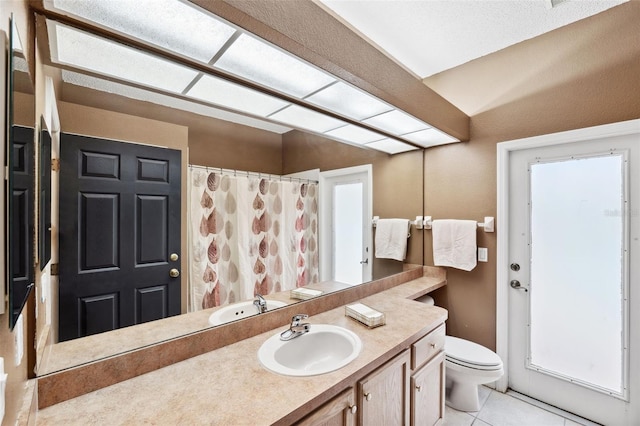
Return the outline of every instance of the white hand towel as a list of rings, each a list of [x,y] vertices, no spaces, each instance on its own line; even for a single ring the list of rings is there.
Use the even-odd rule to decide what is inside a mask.
[[[405,219],[379,219],[376,226],[375,239],[375,257],[382,258],[392,259],[400,261],[404,260],[406,256],[406,251],[409,228],[409,220]]]
[[[466,271],[470,271],[476,267],[477,263],[477,248],[476,244],[477,222],[469,220],[434,220],[432,226],[433,248],[434,265],[452,267]]]

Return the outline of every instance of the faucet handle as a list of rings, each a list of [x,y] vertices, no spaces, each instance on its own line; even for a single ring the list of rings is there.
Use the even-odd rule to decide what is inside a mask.
[[[294,327],[300,325],[300,321],[304,320],[304,319],[308,318],[308,315],[306,314],[297,314],[293,316],[291,322],[291,326]]]

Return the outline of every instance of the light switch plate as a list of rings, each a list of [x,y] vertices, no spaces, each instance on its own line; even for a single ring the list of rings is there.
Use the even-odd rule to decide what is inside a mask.
[[[488,262],[488,249],[483,247],[478,247],[478,261],[481,262]]]

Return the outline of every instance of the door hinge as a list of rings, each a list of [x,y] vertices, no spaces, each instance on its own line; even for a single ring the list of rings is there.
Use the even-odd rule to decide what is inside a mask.
[[[59,274],[59,264],[55,263],[52,263],[50,266],[50,275],[53,276],[58,276]]]
[[[60,170],[60,160],[58,159],[52,159],[51,162],[51,170],[56,172]]]

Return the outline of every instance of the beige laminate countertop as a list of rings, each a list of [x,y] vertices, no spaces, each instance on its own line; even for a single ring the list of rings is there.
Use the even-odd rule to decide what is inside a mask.
[[[311,324],[327,323],[342,326],[354,332],[362,339],[363,347],[360,356],[348,365],[334,372],[313,377],[291,377],[275,374],[262,367],[257,357],[257,350],[267,338],[283,330],[279,328],[210,352],[52,406],[36,412],[36,425],[103,424],[107,425],[154,424],[266,425],[277,423],[285,424],[298,420],[406,348],[413,342],[446,320],[447,311],[411,300],[445,284],[437,278],[423,277],[368,297],[360,301],[386,314],[386,326],[370,329],[344,315],[344,306],[308,318]]]

